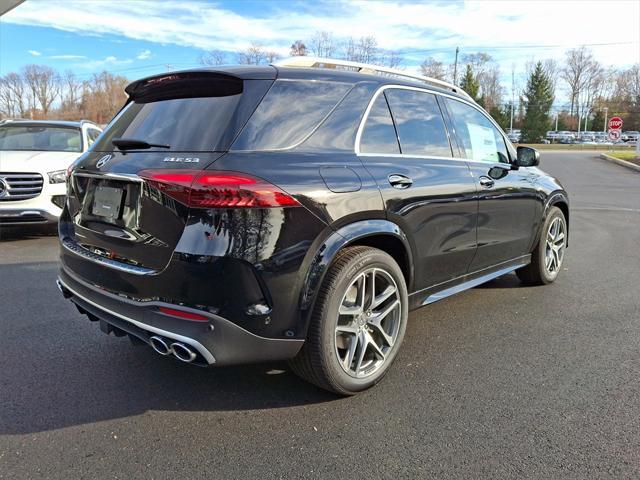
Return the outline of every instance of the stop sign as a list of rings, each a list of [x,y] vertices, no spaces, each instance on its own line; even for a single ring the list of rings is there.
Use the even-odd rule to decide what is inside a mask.
[[[623,120],[619,117],[612,117],[608,122],[608,126],[610,130],[617,130],[621,129],[623,125]]]

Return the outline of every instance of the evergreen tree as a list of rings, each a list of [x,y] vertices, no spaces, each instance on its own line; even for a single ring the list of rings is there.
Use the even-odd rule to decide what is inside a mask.
[[[477,102],[480,100],[478,93],[480,88],[478,80],[474,75],[472,69],[471,65],[467,64],[465,74],[462,78],[459,86]]]
[[[605,125],[605,118],[603,110],[597,110],[589,122],[589,126],[590,130],[595,131],[602,131],[606,130]]]
[[[510,123],[510,114],[511,108],[510,103],[504,107],[501,107],[497,105],[491,108],[489,111],[490,114],[503,130],[508,130]]]
[[[526,89],[523,93],[525,98],[525,115],[522,127],[522,142],[537,143],[545,136],[550,124],[550,119],[549,115],[554,99],[553,83],[543,68],[542,62],[538,62],[529,77]]]

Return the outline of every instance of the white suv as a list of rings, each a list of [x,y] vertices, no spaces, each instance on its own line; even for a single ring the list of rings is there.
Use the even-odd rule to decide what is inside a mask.
[[[66,193],[66,170],[75,160],[93,144],[102,131],[98,126],[91,122],[10,120],[0,123],[0,226],[4,225],[53,223],[57,221],[62,209]]]

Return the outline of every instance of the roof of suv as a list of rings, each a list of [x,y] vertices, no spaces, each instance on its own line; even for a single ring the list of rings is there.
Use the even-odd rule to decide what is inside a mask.
[[[348,82],[353,84],[364,81],[375,82],[381,85],[389,84],[425,88],[461,98],[468,101],[469,99],[463,95],[454,91],[423,82],[417,79],[403,76],[396,76],[392,74],[378,74],[353,71],[342,69],[307,67],[288,67],[270,65],[266,66],[229,66],[207,67],[170,72],[147,77],[134,81],[125,90],[130,93],[136,86],[148,80],[178,74],[203,72],[225,74],[245,80],[262,79],[274,80],[277,78],[318,80]]]
[[[77,128],[81,128],[82,125],[87,124],[98,126],[94,123],[88,120],[72,121],[44,120],[8,120],[0,123],[1,126],[12,125],[36,126],[69,127]]]

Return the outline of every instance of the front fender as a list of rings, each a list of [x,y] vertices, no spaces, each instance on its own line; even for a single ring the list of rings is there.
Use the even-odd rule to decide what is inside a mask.
[[[410,289],[413,282],[413,271],[412,250],[408,238],[398,225],[388,220],[380,219],[359,221],[345,225],[330,234],[315,251],[306,275],[300,297],[301,328],[306,331],[319,289],[329,268],[339,251],[347,246],[356,244],[367,237],[388,235],[400,241],[405,249],[409,274],[407,285]]]
[[[535,238],[539,238],[540,232],[547,218],[549,211],[552,207],[557,205],[562,204],[566,205],[566,209],[565,213],[567,226],[567,232],[566,245],[568,248],[569,228],[569,198],[567,192],[563,190],[559,190],[551,193],[547,198],[544,206],[542,218],[538,230],[537,234]]]

